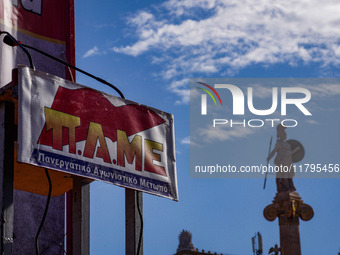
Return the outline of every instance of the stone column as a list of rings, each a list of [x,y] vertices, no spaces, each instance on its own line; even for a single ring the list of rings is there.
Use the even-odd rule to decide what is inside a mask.
[[[299,228],[299,217],[297,216],[290,218],[285,217],[287,216],[279,216],[280,238],[281,254],[297,255],[301,255],[300,237]]]
[[[281,255],[301,255],[300,235],[299,228],[299,220],[300,218],[305,221],[309,221],[313,217],[314,213],[312,207],[304,203],[298,193],[294,191],[283,192],[277,193],[272,204],[268,205],[264,210],[264,217],[269,221],[274,221],[277,217],[279,221],[280,235],[280,245]]]

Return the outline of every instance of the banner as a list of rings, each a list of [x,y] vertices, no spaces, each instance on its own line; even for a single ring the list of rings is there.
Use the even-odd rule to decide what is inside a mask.
[[[51,0],[47,1],[41,0],[0,0],[0,30],[9,32],[16,38],[23,43],[37,48],[63,60],[74,63],[74,7],[73,0]],[[4,35],[2,35],[0,42],[0,58],[1,62],[0,77],[0,88],[11,81],[11,71],[19,64],[29,64],[27,57],[20,48],[16,47],[12,48],[2,42]],[[69,71],[64,66],[34,52],[30,50],[34,63],[37,69],[67,78],[70,76]]]
[[[143,105],[97,91],[48,74],[33,70],[27,67],[21,67],[19,71],[19,119],[18,142],[19,146],[18,161],[94,179],[168,198],[178,201],[174,141],[174,124],[172,115]]]
[[[74,11],[74,0],[0,0],[0,30],[9,32],[18,40],[25,44],[46,52],[71,64],[75,64]],[[41,196],[19,190],[14,190],[14,230],[16,238],[13,244],[13,252],[16,254],[24,254],[35,249],[33,241],[41,220],[37,215],[39,215],[46,202],[46,198]],[[41,235],[45,237],[40,242],[40,252],[47,254],[60,254],[64,253],[63,245],[55,245],[64,243],[65,235],[65,223],[64,219],[65,213],[65,196],[58,196],[51,199],[49,210]],[[18,63],[28,65],[28,58],[19,47],[11,47],[2,42],[5,35],[0,35],[0,88],[11,82],[12,69],[17,67]],[[39,54],[29,49],[36,68],[42,71],[70,79],[72,73],[62,65]],[[31,178],[31,174],[26,177]]]

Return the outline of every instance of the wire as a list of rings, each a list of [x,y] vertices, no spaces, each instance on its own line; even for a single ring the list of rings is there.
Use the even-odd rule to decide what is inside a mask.
[[[35,66],[34,66],[32,58],[30,54],[27,50],[27,49],[23,47],[23,45],[19,44],[21,43],[17,41],[10,33],[6,31],[1,31],[0,29],[0,35],[2,34],[6,34],[10,39],[11,41],[12,39],[12,43],[14,42],[15,44],[16,45],[20,47],[24,52],[27,56],[29,60],[30,66],[33,70],[35,70]],[[13,44],[14,45],[9,45],[13,47],[15,45]],[[5,43],[7,44],[6,41]]]
[[[0,36],[1,34],[5,34],[8,36],[5,36],[4,41],[7,45],[12,46],[10,47],[18,46],[26,53],[29,59],[30,65],[30,66],[34,71],[35,69],[31,56],[27,50],[26,48],[28,48],[37,52],[54,60],[65,65],[74,69],[98,81],[110,87],[116,91],[121,97],[121,98],[125,99],[125,97],[121,91],[118,88],[112,84],[104,80],[85,71],[70,64],[65,61],[59,59],[45,52],[31,46],[22,43],[16,40],[9,32],[0,30]]]
[[[87,72],[68,63],[53,56],[45,52],[28,45],[21,43],[20,45],[33,50],[56,61],[74,69],[96,80],[110,87],[116,91],[120,96],[121,98],[125,99],[124,95],[123,94],[117,87],[102,79]]]
[[[137,191],[136,191],[137,207],[140,218],[141,223],[140,232],[138,244],[137,255],[139,255],[141,246],[141,242],[143,234],[143,217],[140,209],[139,200],[139,193],[141,192]]]
[[[35,245],[36,255],[39,255],[39,246],[38,241],[39,235],[41,231],[45,221],[47,214],[51,197],[52,188],[52,184],[50,176],[48,171],[46,167],[45,169],[45,173],[48,180],[49,186],[49,188],[48,195],[44,212],[41,222],[36,235],[35,238]]]

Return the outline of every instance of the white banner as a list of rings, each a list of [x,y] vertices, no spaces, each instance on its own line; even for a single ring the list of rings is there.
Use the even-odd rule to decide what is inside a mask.
[[[8,32],[24,44],[35,47],[69,63],[74,64],[74,25],[73,21],[74,17],[73,11],[74,5],[73,0],[32,0],[28,1],[10,0],[0,0],[0,30]],[[11,76],[12,70],[19,64],[28,65],[29,63],[27,56],[19,47],[11,47],[2,42],[6,34],[2,34],[0,38],[0,87],[1,87],[11,82]],[[61,77],[70,77],[69,71],[62,65],[41,55],[30,49],[28,49],[32,56],[33,61],[37,69],[57,75]]]
[[[18,142],[19,146],[18,161],[107,182],[168,198],[178,201],[174,140],[174,128],[173,115],[76,84],[58,77],[30,69],[22,66],[19,70],[19,119]]]

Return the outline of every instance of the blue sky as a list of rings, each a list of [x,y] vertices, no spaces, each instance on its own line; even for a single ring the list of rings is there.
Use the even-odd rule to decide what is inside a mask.
[[[251,238],[258,230],[263,236],[265,253],[279,241],[278,222],[267,222],[262,215],[263,208],[271,202],[276,193],[275,180],[269,179],[266,190],[262,191],[263,179],[190,179],[190,148],[189,79],[201,77],[268,78],[290,78],[339,77],[340,52],[339,3],[333,0],[319,1],[266,1],[177,0],[161,1],[105,1],[97,2],[84,0],[76,2],[75,10],[76,20],[76,61],[78,66],[118,86],[128,99],[172,113],[175,117],[176,148],[179,196],[180,201],[176,202],[148,194],[144,194],[144,254],[175,254],[178,244],[178,235],[182,229],[192,231],[194,247],[219,253],[241,255],[252,254]],[[295,184],[304,201],[314,208],[315,216],[310,222],[300,222],[302,250],[303,254],[337,254],[340,248],[339,193],[339,179],[296,179]],[[125,246],[124,221],[124,189],[108,184],[96,182],[91,185],[91,254],[124,254]],[[329,119],[317,119],[325,123],[307,133],[300,129],[286,131],[289,137],[305,141],[306,154],[311,148],[306,145],[321,133],[330,132],[326,140],[335,141],[326,150],[334,157],[328,160],[338,160],[337,144],[339,140],[335,125],[330,125]],[[275,130],[270,131],[255,138],[253,136],[234,138],[233,143],[253,141],[253,147],[265,162],[270,136],[275,136]],[[332,97],[322,114],[339,122],[337,115],[339,110],[336,100],[340,89],[336,87],[328,91]],[[82,75],[77,75],[77,82],[114,94],[112,90]]]

